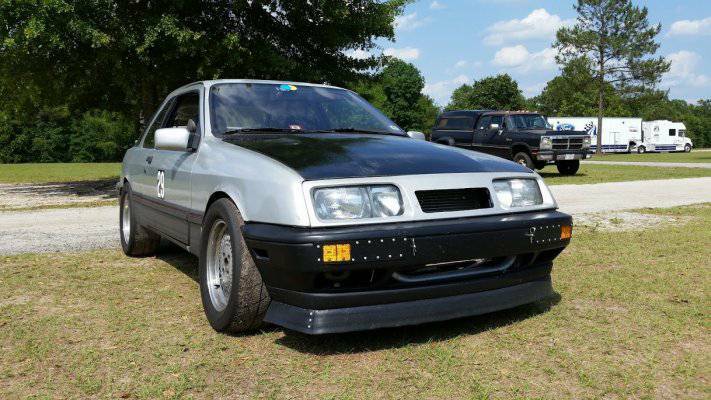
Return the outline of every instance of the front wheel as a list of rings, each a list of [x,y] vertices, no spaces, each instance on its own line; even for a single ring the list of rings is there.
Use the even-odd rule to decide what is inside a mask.
[[[637,149],[638,154],[643,154],[647,151],[646,150],[645,146],[639,146]]]
[[[127,182],[120,194],[120,239],[123,252],[127,255],[137,257],[154,255],[160,243],[160,236],[148,230],[139,224],[134,208],[131,187]]]
[[[202,233],[201,250],[199,265],[199,276],[201,295],[204,311],[211,326],[217,331],[241,332],[258,328],[262,324],[270,299],[260,274],[248,249],[241,232],[244,222],[236,206],[228,199],[219,199],[209,209],[205,216]]]
[[[580,165],[580,160],[570,160],[568,161],[558,161],[556,164],[558,170],[561,175],[575,175],[579,169]]]
[[[684,148],[684,152],[688,153],[691,152],[691,145],[687,144],[686,144]]]
[[[514,155],[513,160],[515,162],[527,167],[528,168],[534,170],[535,166],[530,156],[525,152],[519,152]]]

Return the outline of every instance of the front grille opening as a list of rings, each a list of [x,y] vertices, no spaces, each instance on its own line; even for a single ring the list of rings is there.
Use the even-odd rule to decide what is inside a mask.
[[[489,208],[493,206],[488,188],[466,188],[464,189],[430,190],[424,191],[416,191],[415,193],[421,208],[424,213],[448,212]]]
[[[460,271],[480,269],[492,266],[501,262],[502,258],[487,258],[483,259],[477,259],[453,262],[435,264],[431,264],[411,270],[401,272],[401,275],[409,277],[421,277],[432,276],[443,273],[454,271]]]
[[[553,138],[552,143],[553,149],[556,150],[581,149],[583,144],[583,138]]]

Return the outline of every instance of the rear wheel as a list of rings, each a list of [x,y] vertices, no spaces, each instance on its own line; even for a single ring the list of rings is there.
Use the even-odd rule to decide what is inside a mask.
[[[537,161],[534,163],[535,169],[541,170],[547,166],[547,162],[545,161]]]
[[[132,198],[132,192],[129,184],[127,182],[121,192],[120,203],[120,238],[123,252],[127,255],[139,257],[142,256],[149,256],[154,255],[160,243],[160,236],[148,230],[140,225],[137,219]]]
[[[684,151],[688,153],[691,152],[691,146],[690,144],[686,144],[684,148]]]
[[[535,166],[530,156],[525,152],[519,152],[514,155],[513,160],[513,161],[525,166],[529,168],[534,170]]]
[[[567,161],[558,161],[556,164],[558,170],[561,175],[575,175],[579,169],[580,165],[580,160],[569,160]]]
[[[199,277],[202,301],[207,318],[212,327],[218,331],[240,332],[255,329],[261,325],[269,303],[270,299],[260,274],[241,234],[241,228],[244,222],[235,205],[228,199],[219,199],[209,209],[204,219],[199,268]]]
[[[645,146],[638,146],[637,148],[637,152],[640,154],[644,154],[646,151],[646,150]]]

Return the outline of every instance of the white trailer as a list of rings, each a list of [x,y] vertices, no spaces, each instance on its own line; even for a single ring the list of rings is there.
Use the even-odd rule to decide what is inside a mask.
[[[642,129],[642,118],[622,117],[624,118],[603,117],[602,152],[629,152],[637,143],[641,141]],[[556,130],[565,130],[586,131],[591,137],[591,151],[595,151],[597,146],[597,125],[598,121],[597,117],[548,117],[549,124]]]
[[[661,152],[670,152],[681,151],[690,152],[693,147],[693,143],[686,135],[686,128],[683,123],[666,120],[657,120],[653,121],[646,121],[642,123],[642,136],[640,141],[636,147],[639,153],[654,151]]]

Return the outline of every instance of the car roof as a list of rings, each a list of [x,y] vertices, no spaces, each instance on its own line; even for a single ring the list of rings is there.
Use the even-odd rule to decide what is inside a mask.
[[[201,85],[207,87],[218,84],[229,83],[241,83],[264,84],[288,84],[298,86],[323,87],[346,90],[347,89],[326,84],[290,81],[286,80],[271,80],[249,79],[217,79],[215,80],[205,80],[193,82],[182,86],[175,90],[178,90],[197,85]]]
[[[462,116],[475,117],[492,110],[450,110],[452,111],[447,111],[443,112],[440,116],[440,118],[445,117],[458,116]]]

